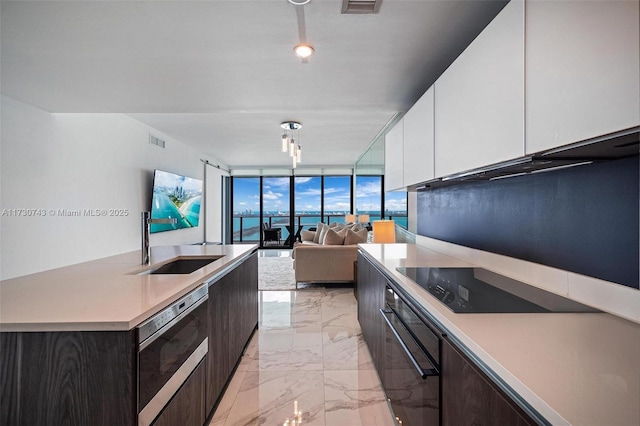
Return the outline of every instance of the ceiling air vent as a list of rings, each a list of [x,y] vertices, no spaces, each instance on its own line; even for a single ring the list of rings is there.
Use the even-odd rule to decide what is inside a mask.
[[[342,14],[373,14],[378,13],[382,0],[343,0],[342,7]]]
[[[160,147],[163,148],[165,148],[165,141],[160,139],[156,137],[151,134],[149,134],[149,143]]]

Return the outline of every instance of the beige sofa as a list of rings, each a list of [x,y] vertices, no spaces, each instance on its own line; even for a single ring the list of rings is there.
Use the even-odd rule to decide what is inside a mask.
[[[296,286],[298,282],[311,282],[315,283],[328,282],[336,283],[343,282],[354,282],[354,263],[357,259],[358,245],[329,245],[299,244],[294,248],[293,253]]]
[[[333,283],[354,282],[355,271],[354,264],[357,258],[358,243],[363,243],[367,241],[367,229],[354,229],[355,224],[342,225],[338,224],[332,225],[327,225],[319,223],[316,231],[301,231],[302,242],[296,245],[292,254],[294,264],[296,287],[298,282],[323,283]]]

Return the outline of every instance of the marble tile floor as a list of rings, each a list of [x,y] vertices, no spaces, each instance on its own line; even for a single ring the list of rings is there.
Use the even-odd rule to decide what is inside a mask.
[[[352,288],[318,288],[293,291],[261,291],[259,297],[259,328],[255,333],[209,425],[216,426],[256,425],[279,426],[294,418],[294,401],[297,401],[303,425],[335,426],[359,426],[394,425],[393,420],[368,350],[363,340],[357,319],[356,304]]]

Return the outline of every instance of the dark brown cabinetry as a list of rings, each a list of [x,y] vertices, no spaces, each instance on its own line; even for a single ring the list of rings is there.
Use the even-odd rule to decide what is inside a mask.
[[[207,367],[206,406],[207,413],[211,410],[222,391],[230,374],[231,368],[229,364],[229,347],[228,343],[229,335],[229,326],[230,294],[233,287],[233,281],[226,276],[209,286],[208,341]]]
[[[205,411],[205,400],[206,364],[206,358],[199,365],[192,373],[153,424],[153,426],[202,426],[206,420]]]
[[[27,426],[37,425],[98,426],[133,426],[138,424],[137,395],[137,330],[101,332],[0,332],[0,425]],[[208,354],[180,388],[155,421],[154,425],[203,425],[232,373],[258,321],[258,263],[256,251],[228,272],[226,272],[208,287],[209,297],[207,302]]]
[[[443,397],[442,406],[443,425],[459,426],[470,425],[504,425],[515,426],[534,425],[535,423],[524,413],[492,382],[455,347],[444,338],[442,346],[442,359],[443,372],[442,381],[442,393]]]
[[[137,421],[135,376],[136,342],[135,331],[119,332],[31,332],[0,333],[0,425],[79,425],[109,426],[114,425],[135,425]]]
[[[256,252],[221,278],[209,284],[209,349],[207,357],[207,372],[206,411],[208,415],[215,405],[241,356],[258,322],[258,262],[257,253]]]
[[[403,416],[403,426],[433,424],[459,426],[470,425],[513,426],[532,425],[537,424],[509,397],[442,332],[441,328],[430,321],[430,316],[412,300],[403,300],[407,305],[418,314],[421,320],[404,319],[411,327],[424,322],[433,333],[433,344],[428,351],[435,357],[439,352],[440,382],[440,402],[436,401],[433,396],[434,392],[416,392],[403,381],[402,370],[396,366],[405,355],[393,342],[393,337],[389,333],[385,334],[385,321],[380,312],[380,308],[385,308],[385,297],[387,278],[366,256],[359,252],[357,266],[358,318],[364,339],[368,347],[388,397],[401,402],[406,401],[409,409],[395,414]],[[431,412],[429,416],[416,420],[413,414],[419,406],[436,407],[438,402],[440,407],[440,416]],[[394,292],[396,296],[404,299],[405,295],[400,292]],[[395,310],[402,318],[402,311],[396,305]],[[415,373],[415,369],[407,368],[407,373]],[[430,377],[425,380],[438,380],[438,377]],[[391,287],[401,287],[391,281]],[[398,324],[396,328],[402,331],[402,324]],[[422,342],[431,340],[418,338]],[[405,336],[407,341],[411,342],[411,338]],[[419,402],[414,396],[422,398]],[[422,390],[422,386],[415,388]]]
[[[398,292],[389,283],[385,292],[385,309],[381,313],[387,326],[385,331],[383,371],[380,377],[388,399],[398,423],[405,425],[437,426],[441,423],[440,414],[440,358],[441,334],[432,323],[417,314],[418,310],[405,301]]]
[[[379,373],[382,371],[382,364],[384,356],[383,352],[383,348],[385,332],[385,325],[380,313],[380,309],[384,308],[384,293],[387,280],[383,274],[375,268],[376,267],[359,252],[357,264],[357,294],[358,318],[362,331],[363,337],[371,354],[374,364]]]
[[[229,321],[230,330],[229,339],[229,355],[232,368],[240,358],[249,339],[257,324],[258,316],[258,302],[257,297],[258,293],[257,286],[258,262],[257,254],[256,253],[243,262],[241,266],[233,270],[230,274],[235,282],[235,288],[230,295],[229,305],[233,308],[230,312]]]

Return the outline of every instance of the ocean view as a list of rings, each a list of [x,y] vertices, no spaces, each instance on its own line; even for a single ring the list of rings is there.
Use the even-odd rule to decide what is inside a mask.
[[[233,220],[233,241],[259,241],[261,228],[259,215],[243,213],[234,213]],[[280,212],[265,212],[263,219],[271,227],[280,227],[282,230],[282,237],[284,241],[289,235],[288,227],[290,219],[288,214]],[[296,213],[295,218],[296,225],[303,226],[303,230],[316,226],[321,220],[320,212],[305,212],[303,213]],[[387,212],[385,219],[391,218],[399,225],[405,228],[407,227],[407,217],[405,212]],[[345,223],[345,215],[348,213],[336,212],[326,213],[324,223]],[[358,214],[370,214],[370,222],[381,219],[379,211],[372,211],[370,212],[361,212]]]
[[[392,219],[401,226],[407,228],[407,192],[391,192],[382,194],[382,176],[358,176],[355,185],[351,176],[327,176],[295,177],[293,186],[290,177],[233,177],[233,241],[241,241],[256,242],[260,240],[262,226],[261,221],[270,227],[281,228],[281,238],[285,241],[291,232],[317,227],[318,222],[330,223],[337,222],[344,223],[345,215],[353,211],[357,214],[369,214],[369,223],[382,218]],[[293,213],[295,228],[290,230],[291,217]]]

